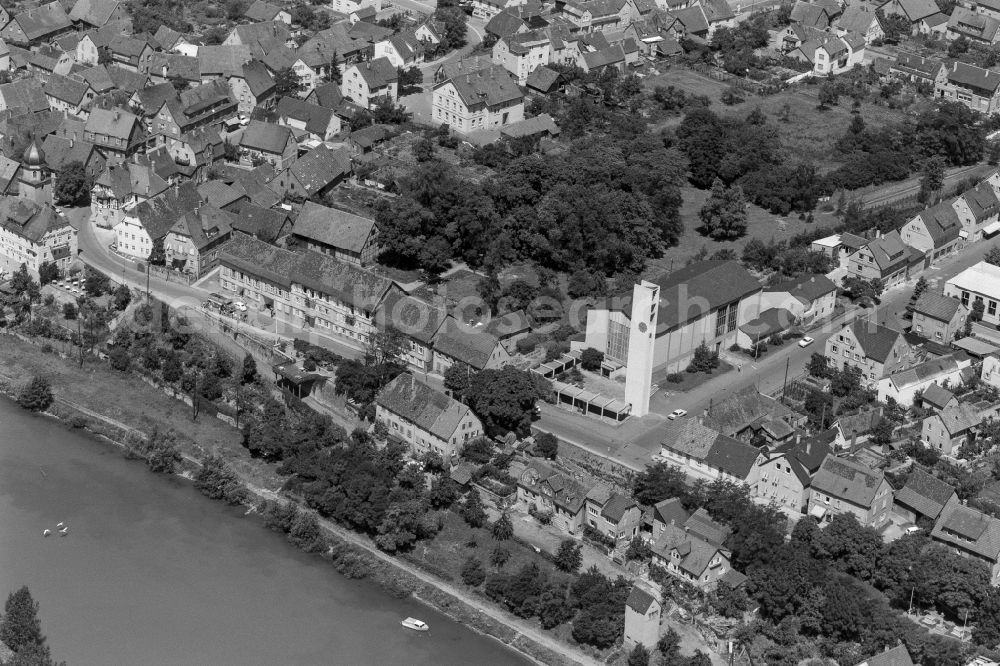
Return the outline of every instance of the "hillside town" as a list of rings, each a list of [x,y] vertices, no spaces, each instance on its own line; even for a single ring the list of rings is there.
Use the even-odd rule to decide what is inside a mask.
[[[490,620],[454,617],[544,663],[656,665],[998,666],[1000,652],[1000,4],[993,0],[337,0],[326,3],[146,0],[15,0],[0,7],[0,316],[3,392],[28,411],[45,412],[123,446],[153,472],[183,474],[202,494],[236,505],[349,578],[363,578],[390,561],[458,601],[436,605],[450,617],[462,605]],[[11,630],[38,611],[25,587],[0,614],[0,663],[56,664],[38,626],[32,638]],[[176,408],[168,418],[127,418],[143,411],[133,379]],[[225,424],[228,436],[200,443],[204,422]],[[74,654],[46,619],[58,653]]]

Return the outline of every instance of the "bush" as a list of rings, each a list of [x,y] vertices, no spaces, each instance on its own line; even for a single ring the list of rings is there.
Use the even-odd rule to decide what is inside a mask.
[[[463,565],[461,571],[461,576],[464,583],[473,587],[477,587],[485,581],[486,577],[486,573],[482,563],[479,559],[470,556]]]
[[[683,378],[684,378],[682,373],[671,373],[666,376],[666,379],[668,382],[677,384],[683,382]]]
[[[585,370],[592,371],[596,371],[600,370],[604,357],[604,352],[593,348],[587,348],[582,351],[580,359],[580,366]]]
[[[518,353],[525,354],[531,354],[536,348],[539,341],[538,336],[534,335],[528,335],[517,340],[515,344],[515,347]]]
[[[17,402],[21,407],[30,411],[43,411],[49,408],[52,404],[54,400],[49,381],[41,376],[34,376],[20,391],[17,398]]]
[[[201,492],[210,498],[223,500],[232,505],[244,503],[248,495],[238,478],[220,456],[209,456],[204,460],[202,468],[198,471],[194,478],[194,485]]]

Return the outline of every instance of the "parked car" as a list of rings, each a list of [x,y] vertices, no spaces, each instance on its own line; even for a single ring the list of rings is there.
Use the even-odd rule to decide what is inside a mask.
[[[810,345],[814,342],[813,338],[806,336],[801,339],[798,344],[802,348],[806,347]]]
[[[688,413],[683,409],[676,409],[668,415],[668,419],[675,420],[684,416]]]

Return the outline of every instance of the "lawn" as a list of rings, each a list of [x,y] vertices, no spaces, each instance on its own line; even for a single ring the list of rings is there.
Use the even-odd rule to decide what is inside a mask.
[[[468,311],[462,313],[466,320],[473,317],[475,313],[467,305],[477,303],[481,300],[477,289],[481,276],[465,268],[456,271],[440,282],[434,285],[423,285],[412,294],[431,303],[438,302],[443,299],[449,311],[461,304]]]
[[[667,393],[681,393],[689,391],[718,376],[727,373],[733,369],[732,365],[720,359],[719,366],[710,373],[698,372],[691,373],[687,372],[681,372],[681,381],[676,383],[668,381],[664,372],[654,376],[653,381],[659,384],[660,389]]]

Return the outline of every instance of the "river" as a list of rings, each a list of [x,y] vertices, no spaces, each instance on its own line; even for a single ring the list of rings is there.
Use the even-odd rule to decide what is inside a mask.
[[[41,417],[31,415],[0,398],[0,604],[9,592],[26,583],[40,605],[42,625],[55,657],[75,666],[147,665],[410,664],[529,664],[522,656],[411,599],[395,600],[371,582],[345,579],[319,558],[301,553],[239,509],[206,499],[182,479],[152,475],[140,462],[125,460],[117,449]],[[399,621],[409,615],[428,621],[432,631],[423,634],[402,629]],[[68,526],[68,536],[42,537],[42,531],[61,522]]]

